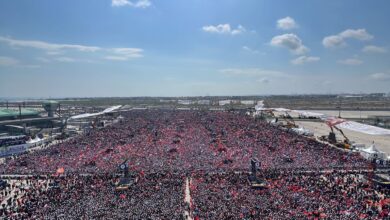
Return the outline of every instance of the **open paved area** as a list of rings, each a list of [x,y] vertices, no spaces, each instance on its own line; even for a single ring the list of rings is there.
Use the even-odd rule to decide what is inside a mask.
[[[366,147],[370,146],[374,141],[376,148],[390,155],[390,136],[386,135],[372,135],[360,132],[358,132],[346,129],[342,129],[343,131],[350,140],[358,143],[362,143],[366,145]],[[331,130],[324,122],[319,120],[315,121],[307,121],[297,120],[295,123],[301,127],[303,127],[313,132],[316,137],[324,135],[328,135]],[[349,120],[357,120],[361,118],[363,122],[367,118],[371,116],[378,116],[376,115],[385,116],[390,116],[390,111],[341,111],[342,118]],[[306,110],[310,112],[321,113],[330,116],[338,117],[339,112],[336,110]],[[343,140],[342,135],[336,131],[336,136],[339,140]],[[298,113],[293,112],[288,113],[293,117],[298,117]],[[281,113],[277,114],[280,115]]]
[[[374,142],[376,147],[380,150],[385,152],[390,155],[390,136],[371,135],[353,131],[347,129],[343,129],[343,131],[348,138],[352,141],[354,141],[357,143],[362,143],[366,145],[367,147],[369,146]],[[329,126],[328,126],[323,122],[298,121],[295,123],[300,126],[310,130],[314,132],[314,134],[316,137],[329,134],[330,130]],[[336,130],[336,137],[341,140],[343,140],[343,139],[342,135],[338,132]]]

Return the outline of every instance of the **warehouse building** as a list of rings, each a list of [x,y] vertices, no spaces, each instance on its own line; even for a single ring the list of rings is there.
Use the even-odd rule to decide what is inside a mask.
[[[28,118],[32,118],[39,117],[39,112],[37,111],[32,110],[28,109],[0,109],[0,121],[9,120],[13,120],[21,118],[22,119]]]

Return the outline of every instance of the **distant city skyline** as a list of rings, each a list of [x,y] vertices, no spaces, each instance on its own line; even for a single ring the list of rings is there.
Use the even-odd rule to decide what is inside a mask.
[[[388,27],[390,2],[386,0],[369,1],[365,0],[294,1],[282,0],[187,0],[113,0],[53,1],[47,0],[25,1],[16,0],[12,1],[0,1],[0,97],[58,98],[63,97],[207,96],[242,95],[364,93],[390,93],[390,31]]]

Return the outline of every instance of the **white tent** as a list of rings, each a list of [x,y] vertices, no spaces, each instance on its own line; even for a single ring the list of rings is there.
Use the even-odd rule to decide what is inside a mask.
[[[380,159],[385,160],[387,159],[387,155],[383,152],[379,150],[376,148],[374,142],[372,145],[367,148],[362,149],[360,150],[360,154],[365,158],[369,160]]]
[[[307,136],[314,136],[314,133],[311,131],[302,127],[298,127],[300,128],[292,128],[292,131],[296,132],[295,133]]]
[[[368,153],[378,153],[379,151],[379,149],[378,151],[373,143],[370,147],[369,147],[361,150]]]
[[[27,143],[32,144],[40,142],[42,139],[38,138],[40,137],[35,137],[35,139],[30,139],[32,140],[27,141]]]

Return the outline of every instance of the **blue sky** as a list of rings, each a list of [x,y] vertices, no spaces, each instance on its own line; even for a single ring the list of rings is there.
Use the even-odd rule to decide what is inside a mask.
[[[0,97],[74,97],[115,96],[194,96],[217,95],[244,95],[361,92],[390,92],[390,31],[388,27],[390,2],[386,0],[367,1],[357,0],[299,0],[295,1],[283,0],[106,0],[61,1],[41,0],[31,1],[14,0],[0,2]]]

